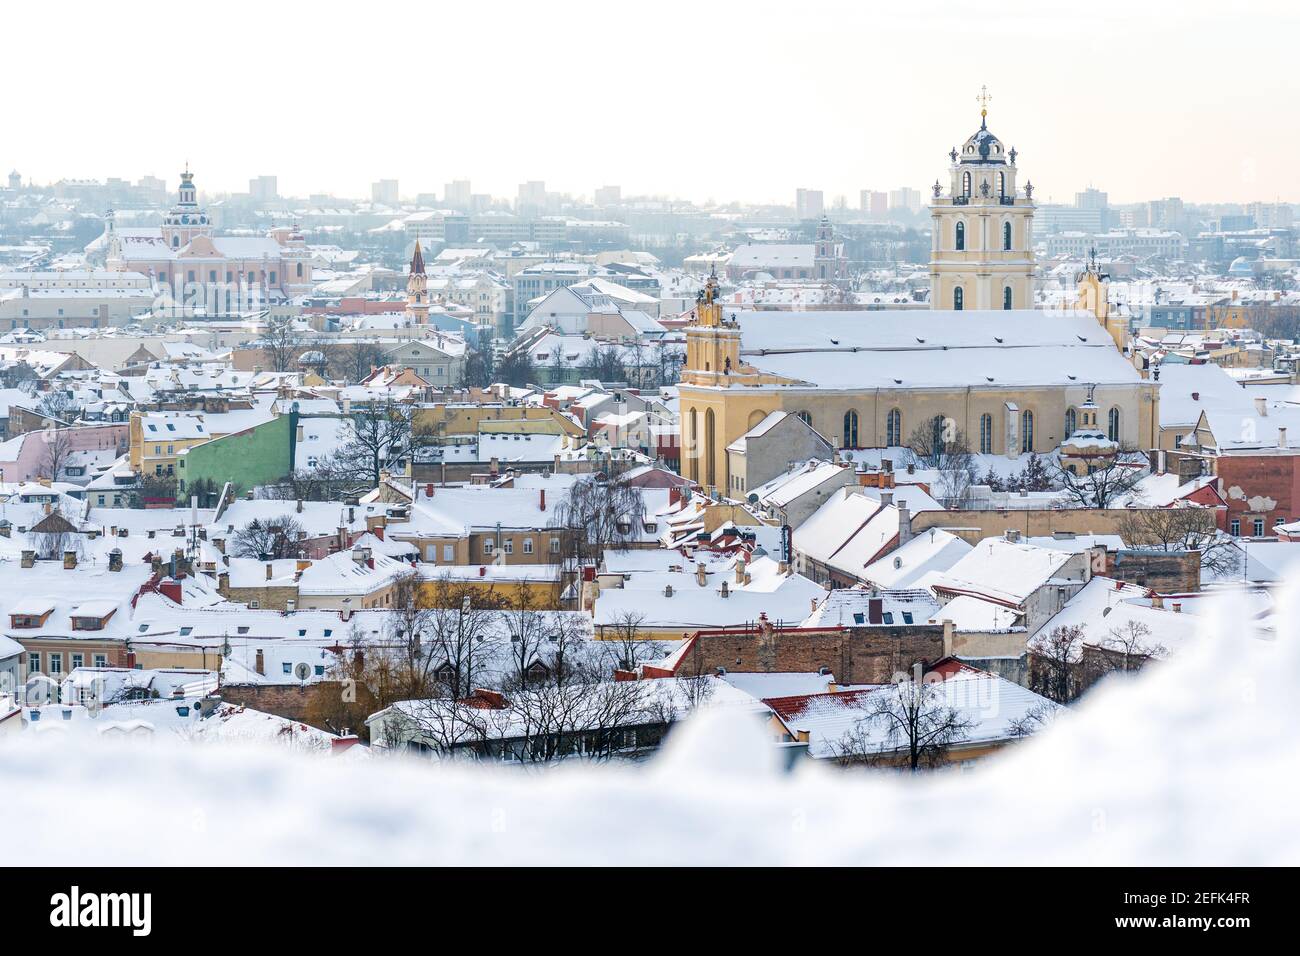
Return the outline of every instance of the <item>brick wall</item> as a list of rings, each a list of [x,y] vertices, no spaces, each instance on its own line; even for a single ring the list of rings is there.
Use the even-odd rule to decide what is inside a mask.
[[[761,628],[701,631],[677,672],[684,676],[712,673],[721,667],[733,672],[815,672],[827,666],[840,683],[886,683],[896,672],[908,670],[918,660],[935,661],[944,655],[942,626],[894,626],[838,628],[823,630]]]
[[[1105,576],[1131,584],[1148,587],[1162,593],[1184,593],[1200,591],[1200,552],[1179,552],[1122,550],[1107,554]]]
[[[308,685],[295,684],[221,684],[220,692],[223,702],[239,704],[264,712],[290,719],[301,721],[305,719],[307,704],[314,690],[321,688],[322,684],[335,682],[319,682]]]

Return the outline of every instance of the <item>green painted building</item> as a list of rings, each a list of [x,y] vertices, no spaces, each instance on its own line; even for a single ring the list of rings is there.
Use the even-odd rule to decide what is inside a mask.
[[[229,481],[245,489],[282,478],[294,470],[295,441],[298,416],[296,409],[266,422],[183,450],[178,456],[177,468],[178,496],[184,502],[192,493],[200,496],[200,506],[213,506],[224,484]]]

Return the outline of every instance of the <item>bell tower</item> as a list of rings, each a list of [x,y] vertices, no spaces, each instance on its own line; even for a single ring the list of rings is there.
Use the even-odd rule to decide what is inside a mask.
[[[931,287],[930,304],[933,309],[970,310],[1032,309],[1035,260],[1032,252],[1033,188],[1031,181],[1018,190],[1017,150],[1005,146],[987,127],[987,106],[991,98],[985,87],[977,98],[981,108],[981,127],[960,146],[950,151],[950,181],[946,191],[937,179],[932,188],[932,250],[930,264]]]
[[[704,287],[698,294],[694,312],[695,322],[686,329],[687,350],[685,364],[682,371],[682,381],[702,385],[727,385],[733,375],[743,374],[744,369],[740,360],[741,332],[738,324],[725,318],[718,297],[719,291],[716,273],[711,273]]]
[[[427,325],[430,307],[427,286],[427,275],[420,243],[417,238],[409,270],[407,289],[407,301],[406,316],[411,325]]]
[[[1127,317],[1118,312],[1114,312],[1109,308],[1108,293],[1109,276],[1101,272],[1095,248],[1091,248],[1084,270],[1080,273],[1077,285],[1078,298],[1077,308],[1091,312],[1112,338],[1120,353],[1127,353],[1129,342],[1129,330]]]

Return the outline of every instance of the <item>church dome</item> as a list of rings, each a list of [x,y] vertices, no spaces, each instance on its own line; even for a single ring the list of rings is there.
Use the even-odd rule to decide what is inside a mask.
[[[967,163],[992,163],[1003,164],[1007,163],[1006,150],[1002,142],[988,129],[986,124],[982,122],[980,128],[964,142],[960,152],[960,162]]]

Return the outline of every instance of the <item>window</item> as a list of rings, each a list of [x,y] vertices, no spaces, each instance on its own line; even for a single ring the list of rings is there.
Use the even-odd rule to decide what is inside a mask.
[[[41,672],[41,654],[38,652],[31,652],[28,656],[28,674]]]
[[[503,549],[504,553],[508,555],[513,554],[513,539],[506,539],[503,543]]]
[[[979,450],[981,454],[993,454],[993,418],[991,414],[985,413],[980,417],[979,436]]]
[[[71,665],[73,669],[81,668],[84,664],[84,655],[81,653],[73,653],[71,656]]]
[[[1241,531],[1241,523],[1240,519],[1233,518],[1230,524],[1230,534],[1235,537],[1240,535]]]
[[[1033,452],[1034,448],[1034,437],[1033,433],[1034,425],[1034,417],[1032,411],[1026,410],[1022,414],[1022,432],[1021,451],[1027,453]]]
[[[282,673],[287,674],[292,674],[292,669],[291,664],[288,662],[282,662]]]
[[[49,657],[50,665],[49,670],[50,674],[57,674],[62,673],[62,654],[58,652],[52,652]]]
[[[1004,287],[1003,298],[1003,310],[1011,310],[1013,306],[1013,293],[1011,287],[1009,286]]]
[[[556,537],[551,537],[549,545],[550,554],[558,554],[560,550],[560,539]]]
[[[315,676],[323,676],[325,672],[325,669],[324,665],[318,665],[320,664],[314,666],[314,672]]]
[[[1012,227],[1010,221],[1003,223],[1003,251],[1011,251],[1012,247]]]
[[[964,290],[960,287],[954,288],[953,299],[953,306],[954,310],[963,310],[964,306]]]
[[[859,423],[858,414],[853,410],[848,410],[843,417],[842,447],[858,449],[859,445],[858,437]]]
[[[482,548],[484,554],[493,554],[495,550],[495,540],[491,538],[484,538]]]
[[[443,547],[443,561],[450,561],[454,560],[454,546],[446,543]]]
[[[963,222],[957,222],[955,229],[955,249],[958,251],[965,251],[965,226]]]
[[[890,410],[887,416],[886,425],[886,444],[890,447],[896,447],[901,445],[901,411],[896,408]]]
[[[803,410],[797,412],[797,417],[810,426],[812,425],[812,418],[810,412]]]
[[[1117,443],[1120,441],[1121,420],[1121,414],[1118,407],[1112,407],[1108,414],[1108,438]]]
[[[534,550],[533,541],[530,537],[523,540],[523,553],[530,556]]]
[[[1253,522],[1253,534],[1257,537],[1263,536],[1265,532],[1265,522],[1263,518],[1256,518]]]
[[[102,654],[95,654],[93,657],[94,666],[102,668],[107,666],[107,662],[106,655]]]
[[[947,441],[946,434],[946,420],[944,416],[940,415],[936,415],[932,419],[931,427],[932,451],[937,453],[944,449]]]
[[[1065,425],[1064,432],[1067,437],[1073,434],[1077,429],[1077,413],[1075,407],[1070,407],[1066,409],[1065,418]]]

